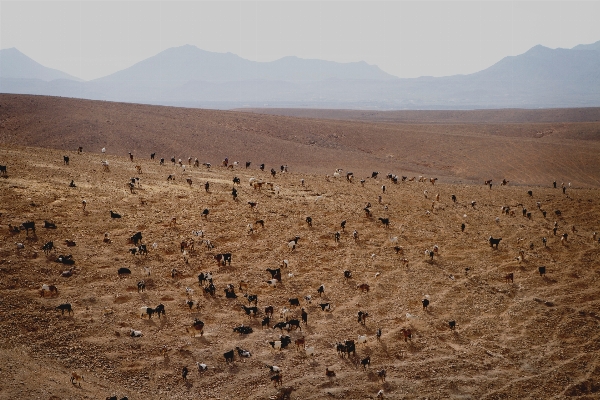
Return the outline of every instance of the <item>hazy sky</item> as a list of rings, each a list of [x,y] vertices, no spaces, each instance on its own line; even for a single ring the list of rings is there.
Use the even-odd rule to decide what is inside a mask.
[[[209,51],[233,53],[250,60],[269,61],[291,55],[303,58],[315,58],[340,62],[365,61],[399,77],[440,76],[470,73],[485,69],[506,56],[520,54],[538,44],[553,48],[567,48],[600,40],[600,1],[575,2],[517,1],[419,1],[356,2],[334,1],[289,1],[267,2],[243,1],[216,2],[76,1],[0,1],[0,49],[15,47],[41,64],[58,69],[86,80],[98,78],[128,67],[167,48],[190,44]]]

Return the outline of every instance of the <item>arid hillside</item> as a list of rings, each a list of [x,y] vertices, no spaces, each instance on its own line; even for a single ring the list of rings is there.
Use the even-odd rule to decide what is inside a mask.
[[[291,391],[290,399],[374,399],[381,390],[385,399],[598,399],[600,395],[600,239],[598,187],[560,187],[561,181],[598,186],[598,141],[539,137],[500,137],[454,127],[398,126],[327,121],[55,99],[1,96],[2,130],[0,164],[7,167],[0,184],[0,399],[104,399],[110,395],[132,399],[271,399]],[[390,182],[384,172],[402,173],[402,161],[385,163],[381,155],[389,151],[388,143],[369,143],[378,133],[400,138],[414,147],[419,134],[424,145],[406,150],[415,159],[430,160],[429,171],[447,171],[446,180],[508,177],[509,185],[455,184],[442,182]],[[382,173],[362,183],[324,175],[346,165],[366,173],[376,164]],[[148,158],[149,152],[182,158],[188,154],[213,163],[212,168],[175,165]],[[308,321],[297,329],[274,329],[286,306],[288,319],[299,319],[303,308]],[[471,154],[459,159],[449,143],[464,143],[464,149],[490,147],[487,160]],[[521,174],[493,174],[483,169],[518,161]],[[128,239],[140,231],[148,254],[132,254]],[[216,292],[211,297],[198,282],[198,274],[211,271]],[[363,337],[352,355],[339,355],[335,344]],[[228,154],[231,160],[252,161],[250,168],[225,169],[217,164]],[[257,296],[258,316],[250,318],[241,307],[250,305],[243,293]],[[153,308],[163,303],[166,314],[141,317],[143,305]],[[267,342],[279,340],[282,333],[293,341],[286,349],[275,349]],[[238,347],[251,353],[246,359],[235,352],[233,362],[226,362],[223,354]],[[282,386],[275,388],[269,366],[280,367]],[[203,336],[189,334],[195,318],[204,322]],[[289,164],[290,172],[271,175],[267,170],[281,163]],[[435,169],[444,157],[466,166]],[[215,254],[232,253],[230,265],[217,265]],[[330,155],[316,166],[295,163],[322,155]],[[260,326],[269,304],[276,310],[267,327]],[[273,287],[268,269],[281,268],[281,280]],[[35,222],[35,231],[8,230],[29,221]],[[359,133],[366,135],[364,151],[352,146]],[[554,189],[547,169],[562,172]],[[551,154],[565,158],[545,165],[539,160]],[[43,284],[56,286],[58,293],[40,293]],[[242,324],[254,330],[247,335],[232,331]],[[233,284],[237,298],[226,298],[226,285]],[[63,313],[55,307],[70,302],[73,313]],[[181,242],[194,239],[194,247],[181,252]],[[237,200],[232,199],[233,177],[238,177]],[[489,237],[502,238],[496,250],[490,246]],[[358,322],[358,311],[369,313],[364,325]],[[45,253],[41,248],[51,240],[55,248]],[[548,181],[543,186],[525,185],[538,179]],[[70,254],[74,265],[57,262]],[[308,351],[293,342],[303,337]],[[132,274],[118,276],[119,268],[128,268]],[[196,362],[207,364],[207,370],[199,373]],[[71,384],[72,371],[84,378]],[[55,229],[44,228],[44,220],[56,224]],[[128,184],[133,176],[140,178],[131,189]],[[309,136],[321,144],[303,143]],[[248,183],[265,182],[259,190]],[[145,280],[145,291],[137,290],[140,281]],[[131,337],[131,330],[141,331],[141,337]],[[297,298],[300,305],[293,307],[288,300]],[[188,368],[187,380],[182,379],[182,368]],[[300,174],[301,169],[325,172]],[[299,236],[295,249],[288,243]],[[423,169],[417,175],[434,177]],[[590,167],[586,175],[573,173]],[[377,375],[385,368],[385,382]],[[263,159],[268,169],[257,169]],[[359,364],[370,356],[370,365]],[[111,210],[122,218],[111,218]]]
[[[600,123],[596,117],[597,109],[557,110],[553,115],[549,110],[518,111],[494,110],[463,112],[398,112],[357,118],[355,114],[331,111],[333,118],[319,114],[320,119],[258,114],[246,112],[218,111],[104,102],[51,97],[1,94],[0,99],[0,143],[60,149],[73,152],[81,145],[84,151],[98,153],[104,146],[108,154],[124,156],[131,151],[137,159],[146,158],[155,151],[158,158],[186,160],[190,157],[217,165],[225,158],[243,163],[250,160],[255,166],[265,163],[267,170],[287,164],[293,172],[331,175],[337,167],[352,172],[358,177],[370,176],[372,171],[409,177],[423,175],[438,177],[441,183],[479,183],[492,178],[495,183],[507,178],[513,185],[549,185],[553,180],[578,187],[600,187]]]

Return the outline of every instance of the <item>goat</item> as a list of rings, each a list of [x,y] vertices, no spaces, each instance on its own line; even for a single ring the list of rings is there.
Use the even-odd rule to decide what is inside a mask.
[[[344,276],[345,280],[351,279],[352,277],[352,272],[349,270],[345,270],[344,272]]]
[[[382,380],[380,381],[385,382],[386,376],[386,371],[387,370],[383,369],[379,371],[377,371],[378,379],[378,380]]]
[[[364,283],[363,284],[357,285],[357,288],[361,290],[362,292],[366,292],[368,293],[370,289],[370,286],[368,284]]]
[[[195,337],[198,332],[199,332],[202,337],[203,335],[204,322],[196,318],[193,323],[191,327],[187,328],[189,334],[191,331],[192,337]],[[233,355],[232,353],[232,357],[233,359]]]
[[[117,272],[119,276],[125,275],[129,275],[131,274],[131,270],[128,268],[122,267],[120,268],[119,268]]]
[[[540,266],[538,269],[540,276],[545,276],[546,271],[546,267],[544,266]]]
[[[188,369],[185,365],[182,370],[182,379],[185,381],[187,381]]]
[[[233,327],[233,331],[242,334],[246,335],[252,333],[253,331],[253,329],[251,327],[242,325],[234,328]]]
[[[264,328],[266,326],[268,327],[270,323],[270,316],[265,316],[261,322],[261,328]]]
[[[48,255],[53,249],[54,248],[53,241],[49,241],[43,245],[41,249],[43,250],[46,255]]]
[[[366,312],[360,311],[358,313],[358,322],[365,326],[366,323],[366,318],[370,315]]]
[[[223,354],[224,357],[227,363],[229,362],[233,362],[234,358],[234,350],[231,350]]]
[[[145,288],[145,282],[146,281],[142,280],[137,283],[137,285],[138,293],[143,292],[144,292]]]
[[[401,328],[400,331],[403,335],[405,341],[406,343],[409,339],[412,340],[412,333],[411,329]]]
[[[298,298],[290,298],[288,301],[290,305],[290,306],[297,307],[295,306],[300,306],[300,303]]]
[[[227,299],[228,298],[237,298],[237,295],[235,294],[233,285],[227,285],[229,286],[225,289],[224,290]]]
[[[456,321],[454,320],[452,320],[448,322],[450,330],[454,330],[456,326]]]
[[[242,357],[248,358],[251,357],[251,353],[249,351],[241,349],[242,348],[236,347],[236,349],[238,353],[239,356]]]
[[[0,165],[0,173],[3,175],[7,175],[7,166],[3,165]]]
[[[277,280],[280,281],[281,279],[281,269],[279,268],[274,269],[268,268],[265,270],[270,273],[272,278]]]
[[[328,367],[326,367],[326,376],[330,378],[336,376],[335,372],[328,369]]]
[[[43,227],[47,229],[55,229],[57,228],[56,224],[48,221],[44,221],[44,225]]]
[[[58,295],[58,290],[56,286],[54,285],[49,285],[43,284],[45,285],[42,285],[41,293],[41,297],[45,297],[45,293],[46,291],[50,292],[51,297],[53,294]]]
[[[117,213],[112,211],[111,209],[110,211],[110,215],[112,219],[114,219],[121,218],[121,215]]]
[[[568,238],[568,233],[563,233],[560,240],[561,240],[561,244],[565,245],[566,242],[567,244]]]
[[[340,240],[340,236],[341,238],[340,232],[335,232],[334,236],[334,240],[337,244]]]
[[[26,235],[28,235],[30,228],[32,231],[34,235],[35,233],[35,222],[31,221],[26,221],[21,225],[23,229],[27,230],[26,231]]]
[[[329,303],[322,303],[318,305],[321,307],[322,311],[331,311],[331,304]]]
[[[219,263],[217,264],[224,266],[228,264],[230,267],[231,263],[232,255],[231,253],[221,253],[223,254],[218,254],[214,256],[215,260]]]
[[[84,376],[82,375],[80,375],[74,371],[73,370],[70,380],[71,384],[75,385],[77,383],[80,387],[81,385],[81,381],[84,381]]]
[[[67,311],[69,316],[73,311],[70,303],[63,303],[56,307],[57,310],[61,310],[61,315],[64,315],[64,312]]]
[[[279,322],[273,326],[273,329],[278,329],[282,330],[284,329],[288,329],[289,325],[287,322]]]
[[[425,299],[422,299],[422,303],[423,307],[424,310],[428,310],[428,306],[430,302],[429,301],[426,297]]]
[[[206,364],[198,362],[196,362],[197,367],[199,372],[200,373],[204,372],[208,370],[208,366]]]
[[[69,157],[65,155],[64,157],[63,155],[63,160],[65,165],[69,165]]]
[[[278,373],[277,374],[271,377],[270,380],[273,381],[274,385],[274,386],[281,385],[282,385],[282,374]]]
[[[317,290],[318,294],[319,292],[319,296],[320,298],[322,294],[324,294],[325,289],[324,284],[321,284]]]
[[[389,224],[390,224],[389,218],[380,218],[382,217],[378,218],[381,222],[386,228],[389,228]]]
[[[367,357],[361,360],[360,362],[364,370],[365,369],[366,371],[366,367],[369,366],[370,366],[370,356],[367,356]]]
[[[357,340],[357,344],[363,344],[367,342],[367,336],[365,335],[358,335]]]
[[[509,280],[512,284],[514,281],[514,273],[510,273],[505,275],[505,279],[506,283],[509,283]]]
[[[289,330],[287,331],[291,330],[292,327],[294,327],[294,329],[298,329],[301,331],[302,329],[300,323],[300,321],[296,319],[292,319],[288,321],[287,320],[288,325],[287,329]]]
[[[306,222],[309,227],[312,227],[312,218],[309,216],[308,215],[305,219]]]
[[[491,235],[488,240],[492,249],[495,245],[497,250],[498,248],[498,246],[502,238],[500,238],[494,239]]]
[[[308,315],[306,311],[305,311],[303,307],[301,310],[301,318],[303,323],[306,324],[307,324],[307,319]]]
[[[359,239],[359,235],[357,231],[358,230],[354,230],[352,236],[353,234],[353,238],[355,241]]]
[[[248,307],[244,305],[241,305],[242,308],[249,317],[256,317],[256,316],[258,313],[258,309],[256,306],[250,307]]]

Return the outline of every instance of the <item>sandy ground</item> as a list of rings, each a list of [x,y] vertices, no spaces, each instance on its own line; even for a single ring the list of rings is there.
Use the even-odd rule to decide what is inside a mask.
[[[288,110],[289,116],[262,115],[245,112],[204,110],[105,102],[53,97],[0,94],[0,143],[15,145],[61,149],[69,154],[82,145],[85,152],[99,153],[104,146],[108,155],[127,156],[129,151],[138,159],[148,159],[151,153],[165,160],[194,158],[217,165],[225,158],[243,163],[250,160],[254,168],[264,162],[267,171],[287,164],[294,173],[332,175],[336,167],[353,172],[358,177],[370,176],[372,171],[409,177],[423,175],[438,177],[440,182],[462,184],[478,184],[493,178],[495,183],[507,178],[514,185],[550,185],[554,180],[579,187],[600,187],[600,109],[526,110],[493,110],[446,112],[436,111],[383,113],[367,112],[321,111],[317,115],[301,110]]]
[[[250,169],[201,168],[174,166],[136,157],[133,162],[123,156],[19,146],[7,138],[5,119],[0,148],[0,165],[7,165],[7,175],[0,178],[0,338],[0,399],[101,399],[114,395],[138,399],[266,399],[277,395],[267,364],[282,369],[283,387],[293,388],[291,399],[374,398],[380,389],[388,399],[600,399],[600,243],[591,239],[600,219],[599,189],[591,187],[551,188],[546,166],[532,157],[527,161],[532,174],[548,181],[545,185],[493,186],[420,182],[391,183],[384,175],[351,183],[320,174],[278,173],[273,177],[253,163]],[[288,333],[292,339],[303,337],[316,353],[311,358],[292,344],[285,350],[273,350],[267,342],[279,339],[280,329],[273,329],[284,306],[291,308],[290,317],[299,317],[301,310],[289,306],[288,299],[297,297],[308,314],[308,324]],[[248,293],[258,295],[259,316],[251,320],[240,307],[248,303],[237,288],[238,299],[225,299],[224,288],[241,280],[249,283]],[[334,343],[367,335],[367,343],[357,345],[355,356],[340,357]],[[277,268],[285,258],[290,262],[276,288],[268,286],[266,268]],[[140,230],[149,255],[131,255],[127,239]],[[213,271],[216,296],[204,295],[196,275]],[[166,317],[140,318],[140,307],[165,304]],[[227,364],[222,354],[239,346],[253,355]],[[36,222],[36,233],[9,233],[8,227],[29,220]],[[60,277],[69,267],[55,261],[61,255],[72,254],[75,263],[72,277]],[[278,190],[254,190],[248,183],[251,177],[274,183]],[[197,317],[205,323],[204,336],[192,337],[186,330]],[[266,305],[276,307],[270,329],[260,329]],[[47,137],[45,147],[75,147],[53,134]],[[233,253],[231,266],[219,266],[214,259],[216,253]],[[180,241],[195,238],[195,248],[185,258],[180,251]],[[56,284],[59,295],[40,297],[41,284]],[[199,229],[216,247],[209,250],[193,232]],[[54,132],[66,128],[63,119],[43,125]],[[55,306],[70,302],[75,313],[62,315]],[[233,176],[240,177],[237,202],[231,196]],[[84,376],[81,386],[69,383],[72,370]],[[232,331],[243,323],[255,331],[245,336]],[[266,224],[250,234],[246,225],[260,219]],[[141,178],[133,194],[126,185],[131,176]],[[488,245],[489,235],[503,238],[497,250]],[[364,326],[357,322],[358,310],[370,314]],[[40,247],[52,240],[56,249],[46,255]],[[439,248],[432,261],[424,252],[435,245]],[[132,276],[118,277],[117,269],[131,268]],[[405,343],[401,328],[412,330],[412,339]],[[292,252],[287,242],[297,235],[301,238]],[[199,374],[195,362],[207,363],[208,371]],[[58,229],[43,229],[44,219],[56,223]],[[147,290],[138,294],[136,283],[143,278]],[[335,157],[325,172],[330,174],[341,159]],[[332,312],[322,311],[318,303],[331,302]],[[359,361],[369,355],[372,364],[365,370]],[[378,380],[376,370],[386,369],[386,382]],[[142,330],[142,338],[129,337],[130,329]],[[114,145],[110,150],[126,154],[128,147]],[[373,217],[366,217],[363,208],[370,201]],[[371,286],[368,294],[356,289],[363,282]],[[501,206],[510,206],[515,216],[502,214]],[[110,172],[103,171],[100,160],[109,160]],[[123,214],[121,219],[111,219],[109,209]],[[185,365],[190,372],[185,382],[180,373]],[[388,229],[379,222],[379,217],[391,220]],[[321,299],[316,292],[321,283],[326,287]],[[336,377],[325,377],[325,368],[335,371]],[[505,274],[514,273],[514,282],[505,282]],[[424,297],[431,301],[427,311],[421,305]],[[65,239],[75,240],[76,247],[66,247]],[[345,281],[343,271],[352,270],[352,278]],[[380,342],[374,336],[378,327],[383,331]],[[568,243],[561,244],[561,234],[568,233]],[[70,165],[63,164],[64,154],[70,154]],[[546,276],[538,274],[539,266],[546,266]],[[522,215],[523,206],[531,213],[531,219]],[[449,320],[456,320],[456,330],[449,329]],[[575,158],[595,157],[584,151]],[[334,240],[335,231],[342,233],[339,243]],[[576,181],[576,176],[565,176],[565,182]],[[340,221],[347,220],[345,231],[341,231]],[[107,231],[112,243],[102,242]],[[202,218],[203,209],[209,208],[208,218]],[[292,172],[301,169],[289,161]],[[189,310],[186,300],[198,304]],[[311,215],[312,228],[304,221]],[[258,202],[252,210],[247,201]],[[402,246],[400,255],[392,247]]]

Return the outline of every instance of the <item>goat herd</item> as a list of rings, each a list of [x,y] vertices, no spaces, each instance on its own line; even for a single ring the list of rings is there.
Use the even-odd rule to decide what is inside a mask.
[[[251,320],[263,314],[261,327],[280,331],[280,335],[267,343],[273,350],[282,351],[294,342],[297,351],[302,350],[308,358],[316,355],[315,345],[306,346],[310,338],[303,334],[292,340],[291,332],[304,332],[303,327],[308,325],[308,306],[312,304],[312,296],[288,298],[279,315],[280,321],[273,321],[275,309],[270,303],[258,308],[259,294],[249,292],[250,285],[247,280],[236,283],[217,283],[214,272],[201,272],[198,276],[198,284],[204,296],[208,299],[217,297],[217,287],[221,287],[226,299],[238,299],[240,291],[248,304],[239,304],[239,309]],[[368,341],[367,335],[358,335],[356,339],[345,339],[332,345],[340,357],[352,357],[356,365],[365,370],[372,364],[371,354],[361,358],[356,355],[357,345],[364,344]],[[143,244],[143,233],[139,231],[127,239],[132,246],[127,251],[134,256],[144,256],[157,248],[157,244]],[[267,268],[264,283],[273,288],[282,283],[282,273],[288,269],[289,262],[286,258],[278,268]],[[223,354],[223,362],[230,364],[237,358],[244,360],[252,357],[252,352],[238,345]],[[155,307],[144,306],[140,310],[140,317],[166,317],[166,305],[160,304]],[[187,333],[194,337],[204,335],[205,323],[197,317],[186,326]],[[269,379],[276,387],[283,385],[284,375],[281,367],[266,364],[271,374]],[[187,262],[188,256],[196,252],[196,241],[190,237],[180,242],[180,251]],[[36,236],[35,221],[27,221],[16,227],[9,224],[9,233],[16,235],[23,230]],[[228,252],[210,254],[218,267],[231,266],[233,254]],[[418,178],[388,174],[387,178],[393,184],[400,182],[428,182],[422,175]],[[249,184],[257,191],[266,186],[278,194],[279,188],[272,183],[251,177]],[[59,297],[59,290],[55,284],[42,284],[41,296]],[[245,337],[254,333],[253,327],[242,324],[233,328],[233,332]],[[61,254],[53,257],[56,262],[71,266],[75,264],[74,256]],[[187,299],[186,304],[190,310],[200,308],[200,303],[192,299],[193,288],[186,288]],[[214,248],[210,240],[206,239],[204,231],[192,231],[193,235],[201,239],[200,244],[205,244],[208,252]],[[404,342],[412,340],[414,333],[411,328],[404,326],[399,331]],[[331,313],[335,309],[332,303],[323,301],[317,304],[322,313]],[[358,310],[356,315],[358,324],[366,325],[369,315],[365,310]],[[286,241],[289,251],[293,253],[302,237],[296,236]],[[71,303],[61,303],[56,309],[71,316],[74,312]],[[335,243],[340,241],[340,231],[345,232],[347,221],[343,219],[333,236]],[[248,224],[248,233],[253,234],[258,226],[265,227],[265,220],[259,219],[253,224]],[[48,256],[56,249],[53,241],[48,241],[41,248]],[[426,255],[432,262],[439,249],[438,245],[426,250]],[[231,162],[226,158],[222,163],[223,168],[237,169],[241,163]],[[128,184],[132,194],[140,184],[140,178],[132,178]],[[488,240],[490,246],[497,250],[502,239],[490,236]],[[122,267],[116,271],[119,277],[131,276],[131,268]],[[240,185],[240,179],[234,176],[232,196],[235,202],[239,194],[234,185]],[[376,218],[386,230],[393,222],[387,217]],[[336,378],[336,372],[327,366],[323,372],[325,377],[331,379]],[[373,218],[372,206],[369,202],[363,209],[366,218]],[[386,381],[386,369],[382,366],[377,372],[378,381]],[[146,292],[146,280],[139,280],[136,285],[139,293]],[[204,363],[196,362],[199,374],[204,374],[210,367]],[[366,282],[355,286],[362,293],[369,293],[370,287]],[[397,238],[392,238],[395,254],[404,254],[404,249],[396,244]],[[344,270],[339,279],[347,281],[352,278],[352,271]],[[187,382],[189,371],[188,366],[182,366],[181,371],[182,380]],[[130,337],[135,338],[144,336],[142,331],[130,328]],[[81,385],[82,377],[73,371],[71,382]],[[502,213],[514,216],[514,207],[502,206]],[[199,167],[200,163],[197,158],[189,157],[188,166]],[[321,298],[325,293],[325,285],[321,284],[314,292]],[[308,227],[313,228],[314,216],[307,216],[303,218]],[[44,221],[43,229],[57,229],[56,223]],[[61,272],[61,276],[67,278],[73,275],[74,267]],[[449,320],[446,328],[453,330],[458,326],[456,320]],[[172,157],[171,163],[185,169],[185,163]],[[123,215],[108,209],[111,219],[120,219]],[[177,279],[182,273],[174,267],[171,271],[171,278]],[[380,342],[382,338],[382,327],[377,327],[376,341]],[[429,301],[426,297],[421,300],[424,311],[428,309]],[[205,208],[200,216],[208,221],[209,209]],[[514,273],[505,275],[506,283],[514,281]],[[64,244],[68,247],[76,246],[75,240],[66,240]],[[343,170],[338,168],[333,175],[334,180],[340,177]],[[348,172],[345,179],[351,183],[354,178],[353,172]],[[355,229],[351,235],[355,241],[359,241],[359,233]],[[532,214],[522,207],[523,216],[530,219]],[[0,173],[7,175],[7,167],[0,164]],[[561,240],[562,245],[566,243],[569,234],[564,233]],[[104,243],[111,243],[108,231],[104,236]],[[540,276],[546,273],[546,266],[539,266]],[[252,210],[256,207],[257,201],[247,201]],[[377,180],[379,172],[372,172],[370,179]],[[287,165],[282,165],[279,173],[287,173]],[[69,165],[69,157],[64,155],[63,162],[65,166]],[[207,181],[203,186],[208,193],[211,185]],[[277,170],[271,169],[270,176],[276,178]],[[437,178],[430,178],[429,183],[435,186]],[[299,310],[299,318],[290,314],[295,310]],[[192,187],[193,181],[188,177],[185,182]],[[377,398],[383,398],[383,389],[377,393]],[[136,165],[136,172],[142,173],[141,165]],[[108,161],[103,160],[102,164],[108,171]],[[401,263],[408,266],[408,259],[402,258]],[[386,185],[381,185],[381,192],[386,193]],[[484,182],[492,189],[492,180]],[[451,200],[455,203],[458,199],[453,193]],[[168,181],[175,180],[174,176],[169,174]],[[202,163],[207,168],[211,168],[211,163]],[[538,209],[546,216],[538,201]],[[560,217],[561,211],[555,210],[555,215]],[[246,162],[244,167],[249,168],[252,163]],[[361,180],[362,187],[369,177]],[[158,164],[165,165],[164,157]],[[260,170],[264,171],[265,165],[261,163]],[[148,267],[145,272],[149,276],[151,271]],[[130,162],[135,158],[129,152]],[[84,211],[88,201],[83,200]],[[501,185],[506,185],[509,181],[503,180]],[[332,177],[327,176],[326,180],[331,182]],[[118,399],[115,395],[106,399]],[[171,223],[178,224],[174,217]],[[545,247],[547,240],[544,236],[543,241]],[[463,222],[461,231],[466,230]],[[24,245],[18,242],[18,249]],[[471,207],[477,206],[473,200]],[[558,231],[555,224],[554,235]],[[294,276],[290,271],[288,278]],[[429,195],[425,190],[425,199]],[[153,152],[151,159],[156,159]],[[596,240],[595,232],[592,240]]]

